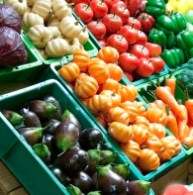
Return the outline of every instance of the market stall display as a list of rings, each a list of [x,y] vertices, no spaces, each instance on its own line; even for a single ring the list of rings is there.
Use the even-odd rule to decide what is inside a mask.
[[[0,8],[0,86],[6,83],[26,82],[23,86],[29,85],[29,87],[8,94],[0,95],[0,128],[2,129],[0,139],[0,158],[10,169],[30,194],[99,195],[153,195],[151,183],[163,176],[171,169],[184,164],[193,156],[193,99],[192,65],[193,55],[193,0],[187,0],[79,0],[5,0]],[[0,90],[1,94],[12,89]],[[159,186],[159,192],[167,190]],[[42,188],[42,184],[47,185],[46,189]],[[187,190],[183,193],[191,194]]]
[[[9,165],[19,178],[27,189],[33,193],[46,193],[69,194],[60,182],[68,187],[68,182],[80,188],[85,194],[95,189],[89,174],[96,173],[96,165],[100,164],[101,168],[97,167],[97,171],[101,178],[98,182],[101,191],[108,194],[108,190],[118,191],[126,190],[126,186],[136,194],[140,191],[140,194],[149,194],[150,182],[140,181],[133,182],[126,184],[123,178],[129,178],[131,181],[137,179],[134,172],[129,170],[128,164],[124,160],[121,155],[117,153],[117,148],[113,145],[109,145],[109,138],[103,133],[100,130],[84,111],[81,107],[77,110],[78,104],[58,82],[50,80],[19,91],[12,95],[0,98],[2,113],[0,119],[0,126],[7,130],[3,132],[4,138],[1,136],[1,154],[5,163],[7,157],[14,159],[14,163],[9,163]],[[59,159],[58,164],[61,169],[73,179],[71,180],[62,174],[61,170],[54,166],[49,166],[50,171],[42,161],[42,160],[48,165],[52,164],[57,157]],[[108,189],[103,186],[106,179],[107,181],[109,176],[111,179]],[[49,184],[46,189],[42,188],[41,181],[44,177],[45,183]],[[23,100],[15,104],[12,100],[17,97]],[[37,185],[36,188],[32,188],[27,184],[30,182]],[[67,189],[73,195],[73,187],[71,184]],[[24,166],[26,163],[33,168],[28,171]],[[73,171],[81,173],[77,177],[71,175]],[[13,142],[17,142],[16,146],[7,150]],[[111,162],[118,163],[118,165],[108,165]],[[118,183],[120,184],[118,188],[112,187]],[[29,104],[29,110],[24,107]],[[144,186],[144,192],[139,186]],[[66,149],[73,146],[74,147],[67,151]],[[86,167],[87,174],[83,172]],[[48,123],[45,125],[46,119],[48,119]],[[63,121],[60,122],[61,115]],[[4,139],[9,137],[9,141]],[[42,176],[37,178],[37,174]],[[21,155],[24,151],[25,156]],[[16,152],[21,158],[17,157]],[[84,180],[85,176],[88,179]],[[122,177],[118,175],[120,173]],[[86,138],[87,142],[84,141]],[[19,133],[23,135],[22,137]]]

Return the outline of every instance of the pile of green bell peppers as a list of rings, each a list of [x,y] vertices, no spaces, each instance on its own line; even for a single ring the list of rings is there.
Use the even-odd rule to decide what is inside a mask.
[[[171,16],[163,15],[163,14],[159,16],[157,14],[155,25],[153,29],[149,32],[148,39],[149,42],[155,43],[161,46],[163,50],[163,52],[161,56],[166,63],[170,68],[175,68],[185,63],[191,58],[193,57],[193,27],[188,26],[191,25],[189,24],[187,25],[186,21],[184,17],[180,12],[177,12],[170,15]],[[160,7],[163,2],[163,0],[159,1],[159,3]]]

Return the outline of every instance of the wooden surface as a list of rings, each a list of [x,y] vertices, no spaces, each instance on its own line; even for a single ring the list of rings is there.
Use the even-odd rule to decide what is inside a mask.
[[[193,159],[188,159],[181,164],[167,173],[163,176],[157,180],[152,184],[152,187],[156,195],[159,195],[164,192],[167,188],[169,186],[173,184],[184,184],[184,185],[188,184],[189,170],[193,171],[192,168],[189,168],[190,164],[192,160]],[[191,165],[192,167],[192,164]]]
[[[0,195],[29,195],[22,186],[21,184],[16,178],[9,170],[4,164],[1,160],[0,163]]]

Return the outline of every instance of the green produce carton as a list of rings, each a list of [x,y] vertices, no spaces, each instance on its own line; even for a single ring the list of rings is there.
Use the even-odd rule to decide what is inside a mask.
[[[146,180],[150,181],[159,177],[173,167],[175,167],[185,156],[184,150],[182,147],[181,153],[177,156],[175,157],[171,160],[162,164],[156,171],[153,171],[149,173],[144,174],[140,172],[136,165],[124,154],[123,155],[123,156],[128,163],[129,163],[131,168],[136,174],[139,179]],[[57,70],[61,67],[59,64],[52,64],[48,70],[43,74],[41,80],[51,79],[52,78],[58,80],[68,91],[91,118],[95,123],[103,132],[106,136],[109,136],[107,130],[99,123],[95,117],[89,110],[82,102],[77,96],[74,92],[59,74]],[[113,139],[111,139],[111,143],[113,143],[121,151],[122,151],[118,145],[117,145]],[[128,84],[122,78],[121,83],[121,84],[126,85]],[[139,95],[137,99],[139,101],[144,102],[140,95]],[[168,135],[173,135],[167,130],[166,128],[167,134]],[[148,108],[147,104],[145,102],[144,105]]]
[[[39,195],[69,195],[65,188],[56,178],[52,173],[34,152],[31,147],[19,133],[15,129],[1,113],[0,114],[0,158],[8,167],[22,184],[30,194]],[[84,110],[74,99],[60,83],[54,80],[49,80],[5,95],[0,95],[0,109],[1,111],[5,109],[18,111],[29,102],[35,99],[39,99],[47,95],[53,96],[59,101],[63,111],[67,109],[75,115],[80,123],[83,129],[92,127],[101,131],[100,129]],[[120,149],[116,145],[109,136],[106,136],[103,132],[104,141],[108,147],[108,148],[117,153],[116,163],[126,163],[127,161],[121,153]],[[131,173],[128,180],[139,179],[135,171],[131,167]],[[152,189],[149,195],[154,195]]]

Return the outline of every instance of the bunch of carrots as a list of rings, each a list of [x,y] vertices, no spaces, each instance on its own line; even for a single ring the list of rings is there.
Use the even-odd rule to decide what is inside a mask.
[[[155,94],[157,98],[158,99],[153,102],[148,104],[150,108],[157,108],[161,110],[165,113],[167,114],[167,121],[166,126],[171,132],[181,143],[186,149],[190,149],[193,145],[193,99],[189,99],[189,97],[187,100],[184,105],[180,104],[175,98],[175,94],[176,84],[175,80],[171,78],[167,78],[169,79],[166,79],[166,85],[164,86],[158,86],[155,90]],[[188,97],[188,93],[186,90],[187,97]]]

